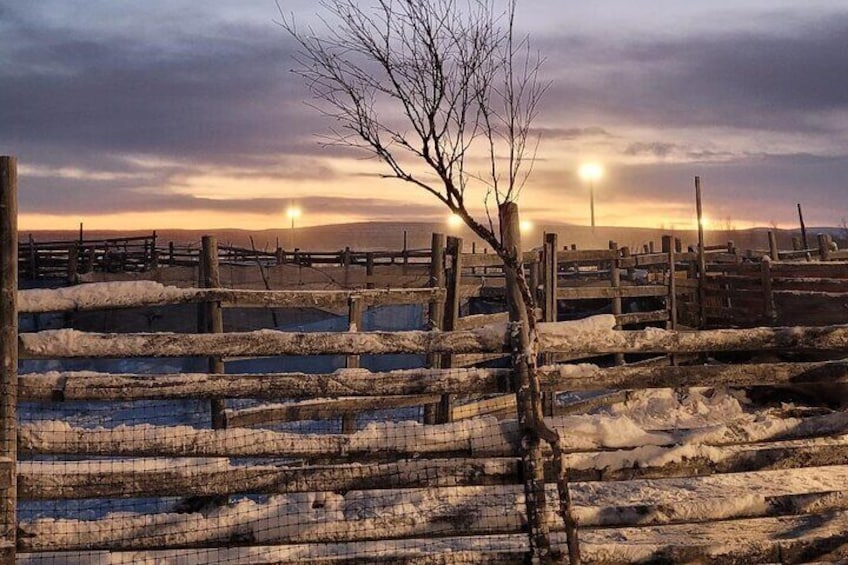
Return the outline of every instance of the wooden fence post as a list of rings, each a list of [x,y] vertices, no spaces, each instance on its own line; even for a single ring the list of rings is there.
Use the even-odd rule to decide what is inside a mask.
[[[158,268],[159,259],[159,255],[157,247],[157,232],[154,230],[152,234],[149,262],[147,268],[149,270]]]
[[[432,235],[430,265],[430,275],[429,286],[435,288],[445,288],[445,234],[433,233]],[[429,302],[429,319],[431,331],[438,331],[443,329],[444,322],[445,302],[437,299]],[[423,418],[425,424],[436,424],[438,405],[426,405],[424,409]],[[438,369],[441,365],[441,354],[428,354],[428,367]]]
[[[32,234],[29,234],[28,239],[29,263],[29,276],[30,280],[37,280],[39,277],[39,265],[37,251]]]
[[[779,251],[775,231],[768,231],[769,253],[769,257],[774,261],[779,261]]]
[[[635,266],[630,266],[626,268],[626,279],[632,282],[635,277]],[[620,249],[622,259],[630,259],[632,255],[630,248],[631,247],[625,246]]]
[[[823,261],[830,261],[831,246],[830,246],[832,239],[829,234],[819,233],[817,236],[820,260]]]
[[[67,280],[68,284],[77,284],[79,281],[79,249],[78,245],[75,241],[68,249]]]
[[[558,284],[558,269],[557,254],[558,246],[556,233],[547,233],[545,236],[543,257],[544,265],[543,294],[544,292],[543,309],[543,317],[546,322],[552,322],[557,321],[557,301],[556,296]]]
[[[376,286],[373,281],[374,271],[374,256],[373,252],[367,252],[366,255],[366,288],[372,289]]]
[[[529,323],[529,313],[524,303],[518,277],[519,273],[505,265],[506,292],[510,323],[516,330],[510,332],[513,355],[513,386],[516,396],[518,422],[522,434],[521,447],[522,472],[531,556],[544,564],[552,561],[549,527],[547,520],[544,468],[544,461],[538,427],[545,422],[536,422],[536,415],[542,413],[541,398],[534,398],[532,379],[536,378],[533,369],[536,359],[528,359],[526,353],[530,346]],[[516,203],[508,202],[500,207],[499,214],[503,245],[520,265],[522,257],[518,210]]]
[[[677,302],[676,279],[675,275],[676,269],[676,251],[673,238],[671,235],[662,236],[662,248],[663,252],[668,254],[668,261],[667,268],[668,274],[667,283],[668,291],[666,304],[669,315],[669,319],[666,325],[666,329],[677,330]],[[673,354],[669,354],[669,361],[671,365],[677,365],[677,357]]]
[[[803,246],[804,249],[809,249],[806,228],[803,216],[802,208],[800,203],[797,203],[797,208],[798,210],[800,227]]]
[[[446,253],[451,259],[451,268],[448,272],[445,281],[446,295],[443,313],[442,326],[443,331],[452,331],[456,329],[460,308],[460,293],[462,273],[462,256],[463,239],[451,236],[447,238]],[[436,423],[448,423],[452,421],[452,394],[442,394],[436,415]],[[453,365],[452,354],[445,354],[441,356],[440,368],[449,368]]]
[[[408,238],[407,230],[403,230],[403,240],[402,263],[402,272],[405,276],[407,273],[409,261]]]
[[[361,298],[356,296],[351,296],[348,303],[348,316],[349,322],[348,331],[353,332],[362,331],[363,317],[364,310]],[[343,414],[341,422],[341,429],[342,433],[347,434],[355,433],[357,428],[356,423],[356,414]],[[345,357],[345,364],[346,368],[360,368],[360,355],[349,355]]]
[[[610,263],[610,282],[612,289],[617,293],[612,300],[612,314],[619,317],[622,313],[621,280],[619,262],[619,250],[617,242],[613,241],[609,241],[609,248],[612,252],[613,257]],[[617,352],[614,356],[615,365],[624,365],[624,355]],[[620,330],[621,326],[616,324],[613,329]]]
[[[697,288],[698,292],[698,323],[699,329],[703,329],[706,324],[705,300],[706,290],[705,286],[706,282],[705,243],[703,224],[703,219],[701,189],[700,177],[696,175],[695,179],[696,201],[696,206],[698,230],[698,284]]]
[[[558,316],[556,295],[558,286],[558,263],[557,259],[558,243],[558,237],[556,233],[545,233],[542,261],[544,266],[543,271],[544,276],[542,281],[543,291],[543,299],[542,303],[543,317],[544,322],[556,322]],[[545,415],[552,416],[555,410],[556,398],[556,391],[543,393],[543,407]],[[546,365],[553,364],[555,357],[552,353],[542,354],[542,363]]]
[[[774,297],[773,296],[771,270],[771,260],[768,258],[764,258],[761,262],[761,277],[763,292],[763,297],[764,303],[763,314],[769,323],[773,323],[775,319]]]
[[[16,476],[17,444],[17,413],[18,318],[17,305],[18,265],[17,209],[17,161],[15,157],[1,156],[0,161],[0,348],[0,360],[2,371],[0,378],[0,518],[0,534],[0,565],[14,565],[16,553],[16,525],[17,499]]]
[[[201,287],[206,288],[221,288],[218,254],[218,245],[216,236],[202,236],[201,267]],[[207,302],[199,305],[203,311],[203,315],[199,317],[199,332],[204,333],[223,333],[223,321],[222,310],[220,302]],[[211,406],[212,429],[222,429],[226,427],[225,414],[225,403],[223,399],[212,399]],[[224,362],[219,356],[208,357],[208,371],[217,375],[225,372]]]
[[[342,263],[344,271],[344,288],[350,288],[350,277],[351,255],[351,250],[349,246],[347,246],[342,253]],[[296,249],[295,251],[295,258],[296,256]]]

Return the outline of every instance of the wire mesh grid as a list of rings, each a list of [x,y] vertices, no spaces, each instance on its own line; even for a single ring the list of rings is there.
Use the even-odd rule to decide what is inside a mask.
[[[110,375],[163,383],[162,377],[202,380],[205,358],[147,358],[121,359],[57,359],[20,361],[20,374],[48,380],[55,389],[48,398],[22,399],[19,405],[19,563],[271,563],[315,561],[394,562],[423,558],[444,563],[516,561],[527,551],[523,488],[520,482],[516,436],[493,418],[474,418],[447,424],[425,425],[425,402],[439,401],[431,396],[403,401],[398,397],[369,397],[364,404],[343,405],[352,398],[239,398],[225,400],[225,429],[213,429],[213,409],[208,390],[195,397],[183,392],[175,398],[140,397],[122,400],[118,380],[110,400],[72,400],[64,396],[77,379],[98,375],[107,387]],[[319,355],[230,360],[225,371],[239,375],[275,373],[327,374],[350,363],[345,357]],[[419,330],[427,326],[422,306],[367,309],[361,330]],[[424,355],[362,355],[357,364],[372,372],[423,366]],[[301,332],[349,329],[346,318],[327,316],[282,329]],[[43,317],[36,325],[61,324]]]

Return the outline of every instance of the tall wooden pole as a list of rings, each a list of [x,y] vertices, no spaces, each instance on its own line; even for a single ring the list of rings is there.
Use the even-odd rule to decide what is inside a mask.
[[[17,495],[16,481],[17,431],[17,417],[16,413],[17,397],[18,333],[17,292],[18,278],[17,203],[17,161],[15,157],[1,156],[0,161],[0,346],[2,350],[0,361],[2,369],[0,373],[0,522],[3,546],[0,550],[0,565],[13,565],[15,560]]]
[[[619,317],[622,313],[623,305],[621,295],[621,278],[619,262],[620,253],[617,242],[613,241],[609,241],[609,248],[612,252],[613,257],[610,263],[610,282],[611,288],[615,291],[616,295],[612,300],[612,314]],[[623,353],[616,353],[614,357],[616,365],[622,365],[626,362]],[[615,325],[613,329],[620,330],[621,325]]]
[[[542,414],[541,398],[534,398],[534,388],[531,379],[537,378],[534,373],[535,359],[528,358],[528,352],[532,351],[530,336],[530,315],[522,293],[519,279],[522,254],[521,250],[520,225],[517,205],[510,201],[499,208],[499,216],[503,246],[516,263],[515,267],[504,264],[507,303],[511,328],[509,332],[512,346],[513,386],[516,396],[518,422],[522,435],[522,449],[521,456],[528,529],[532,556],[542,563],[548,563],[552,560],[545,488],[544,463],[539,426],[545,423],[538,421],[537,416]]]
[[[362,300],[359,297],[351,296],[348,303],[348,331],[353,332],[362,331],[364,309]],[[341,431],[346,434],[355,433],[357,429],[357,415],[352,413],[342,415],[341,426]],[[345,368],[360,368],[360,355],[348,355],[345,359]]]
[[[429,286],[435,288],[444,288],[446,279],[445,266],[445,254],[446,240],[444,234],[433,233],[431,242],[430,275]],[[429,303],[429,321],[431,330],[442,330],[444,325],[445,301],[435,300]],[[426,405],[424,409],[423,418],[425,424],[435,424],[437,420],[439,405]],[[442,359],[440,354],[429,354],[427,359],[429,368],[440,368]]]
[[[216,236],[202,236],[201,266],[202,288],[220,288],[221,286],[218,256],[218,245]],[[199,305],[205,310],[201,322],[204,327],[198,329],[203,333],[223,333],[223,320],[221,304],[216,301]],[[225,404],[223,399],[213,399],[211,405],[212,428],[221,429],[225,427]],[[214,356],[208,358],[208,372],[218,374],[225,372],[224,361],[219,357]]]
[[[543,259],[544,264],[543,291],[544,298],[543,305],[543,318],[545,322],[556,322],[558,317],[556,296],[558,285],[558,263],[557,259],[558,237],[556,233],[545,233]],[[550,416],[554,415],[557,392],[543,393],[544,413]],[[555,355],[547,353],[542,355],[542,363],[546,365],[555,363]]]
[[[446,246],[446,253],[451,259],[451,270],[445,275],[446,297],[442,317],[442,331],[455,331],[460,309],[460,293],[462,273],[462,255],[463,239],[456,237],[448,236]],[[436,423],[448,423],[452,421],[452,413],[453,395],[442,394],[436,415]],[[453,364],[452,354],[445,354],[441,356],[440,368],[450,368]]]
[[[705,275],[706,271],[705,258],[705,243],[703,223],[702,201],[700,177],[696,175],[695,180],[696,204],[698,231],[698,305],[699,327],[703,328],[706,322],[705,311]]]
[[[797,206],[801,231],[802,240],[804,249],[809,249],[805,224],[803,216],[802,208],[800,203],[797,203]]]

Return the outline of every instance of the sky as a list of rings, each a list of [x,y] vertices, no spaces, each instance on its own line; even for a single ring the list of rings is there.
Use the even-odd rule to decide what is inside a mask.
[[[356,221],[443,220],[448,214],[432,196],[400,182],[378,178],[383,166],[356,153],[325,148],[319,141],[331,124],[308,105],[309,94],[301,79],[292,74],[294,45],[277,23],[281,17],[274,0],[158,0],[0,1],[0,153],[19,156],[21,230],[74,229],[81,221],[90,229],[238,228],[259,229],[288,226],[286,210],[293,201],[303,210],[298,226]],[[588,187],[576,174],[582,162],[601,162],[606,173],[594,188],[597,225],[685,228],[694,226],[694,175],[701,177],[709,225],[724,228],[797,225],[796,202],[802,202],[807,225],[840,225],[848,212],[848,5],[844,0],[595,0],[519,0],[517,24],[545,57],[544,78],[551,81],[535,125],[541,136],[537,162],[519,203],[523,219],[539,222],[589,223]],[[316,1],[280,0],[281,9],[300,23],[315,22]]]

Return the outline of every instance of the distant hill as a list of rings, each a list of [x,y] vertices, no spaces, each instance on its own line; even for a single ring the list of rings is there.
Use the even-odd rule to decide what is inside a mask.
[[[294,245],[302,249],[333,251],[349,246],[353,249],[390,250],[402,249],[406,231],[408,249],[429,248],[433,231],[463,237],[465,250],[470,250],[473,241],[479,251],[489,246],[475,237],[465,228],[453,228],[440,223],[380,222],[353,223],[296,228],[294,235]],[[693,230],[666,230],[647,228],[617,227],[598,227],[593,231],[590,227],[562,224],[535,225],[531,232],[524,234],[524,247],[528,249],[541,245],[544,232],[556,232],[561,246],[575,244],[580,248],[605,248],[611,240],[635,250],[653,241],[658,249],[662,235],[672,234],[681,239],[685,247],[697,242],[697,233]],[[157,239],[163,243],[170,241],[180,244],[199,243],[201,235],[215,234],[221,243],[250,248],[251,235],[258,249],[273,249],[278,245],[287,249],[291,249],[291,231],[286,229],[259,230],[255,231],[235,229],[186,230],[157,230]],[[705,235],[707,245],[723,244],[731,239],[739,249],[765,249],[768,245],[767,234],[769,227],[743,230],[708,230]],[[30,233],[36,241],[59,240],[75,240],[79,234],[75,231],[36,231],[21,233],[22,242]],[[85,239],[93,239],[149,235],[153,230],[141,231],[91,230],[84,233]],[[815,234],[827,232],[839,241],[840,248],[847,247],[845,229],[834,227],[812,227],[807,229],[810,246],[815,246]],[[800,235],[800,230],[776,230],[780,249],[791,249],[791,237]]]

